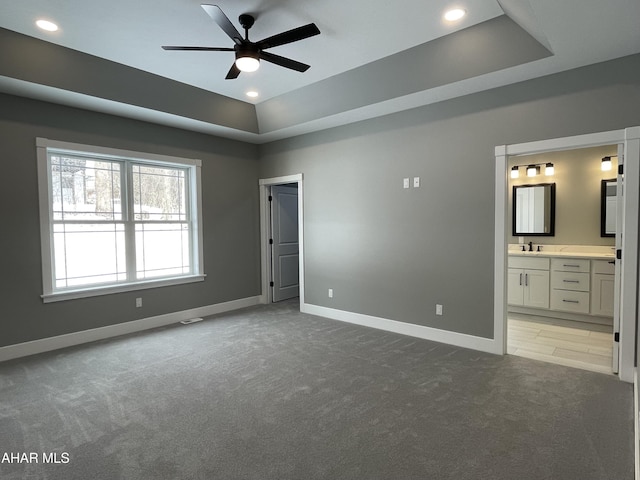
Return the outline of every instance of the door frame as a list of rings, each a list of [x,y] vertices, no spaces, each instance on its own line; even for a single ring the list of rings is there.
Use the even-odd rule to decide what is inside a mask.
[[[262,179],[259,180],[260,218],[261,284],[261,294],[259,298],[260,303],[267,304],[273,302],[273,295],[269,283],[272,276],[272,267],[270,259],[269,245],[270,231],[270,207],[268,199],[271,190],[271,186],[296,183],[298,188],[298,228],[299,250],[299,292],[300,308],[304,303],[304,214],[303,201],[304,197],[303,192],[303,173]]]
[[[638,285],[638,217],[640,182],[640,127],[631,127],[626,129],[545,140],[517,144],[495,146],[495,207],[494,278],[494,340],[501,354],[506,354],[507,334],[506,275],[507,271],[507,246],[508,184],[509,174],[507,166],[508,158],[514,155],[524,155],[608,145],[623,145],[625,174],[623,247],[622,270],[621,276],[622,284],[620,304],[620,347],[619,379],[633,383],[635,370]]]

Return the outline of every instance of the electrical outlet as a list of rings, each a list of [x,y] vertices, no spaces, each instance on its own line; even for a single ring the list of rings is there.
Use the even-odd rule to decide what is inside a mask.
[[[403,188],[406,189],[410,188],[410,178],[404,178],[403,181]]]
[[[328,296],[329,298],[333,298],[333,289],[331,288],[329,289],[328,290]]]
[[[439,304],[436,304],[436,315],[440,315],[439,316],[443,315],[443,305]]]
[[[141,297],[137,297],[135,302],[136,308],[138,308],[142,307],[142,299]]]

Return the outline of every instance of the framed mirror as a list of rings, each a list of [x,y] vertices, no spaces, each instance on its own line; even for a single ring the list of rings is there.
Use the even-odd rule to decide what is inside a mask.
[[[555,183],[548,183],[544,184],[537,184],[513,186],[512,207],[513,212],[512,231],[513,236],[554,236],[555,232]]]
[[[617,179],[606,179],[601,181],[601,237],[613,237],[616,235],[617,201]]]

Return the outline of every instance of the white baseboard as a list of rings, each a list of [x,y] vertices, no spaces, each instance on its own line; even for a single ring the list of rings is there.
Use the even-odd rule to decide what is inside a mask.
[[[204,317],[260,304],[260,296],[255,296],[212,305],[155,316],[123,323],[46,338],[3,347],[0,347],[0,362],[95,341],[146,330],[176,323],[196,317]]]
[[[393,332],[460,347],[496,354],[502,354],[502,348],[494,339],[490,339],[418,325],[388,319],[323,307],[304,303],[301,307],[302,312],[332,319]]]

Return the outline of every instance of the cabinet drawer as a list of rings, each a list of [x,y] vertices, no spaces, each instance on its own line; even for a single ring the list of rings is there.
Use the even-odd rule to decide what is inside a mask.
[[[549,270],[549,257],[534,257],[512,256],[508,256],[508,267],[511,268],[531,269],[540,270]]]
[[[587,273],[562,272],[554,271],[551,278],[551,287],[555,289],[570,290],[588,292],[590,288],[590,281],[589,274]]]
[[[553,289],[551,292],[550,305],[552,310],[557,310],[589,314],[589,292],[582,292],[563,290]]]
[[[554,271],[558,271],[579,272],[588,273],[590,270],[590,260],[586,259],[560,258],[552,258],[551,261],[551,269]]]
[[[593,260],[592,263],[592,273],[597,274],[608,274],[612,275],[615,274],[615,264],[605,260]]]

